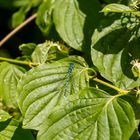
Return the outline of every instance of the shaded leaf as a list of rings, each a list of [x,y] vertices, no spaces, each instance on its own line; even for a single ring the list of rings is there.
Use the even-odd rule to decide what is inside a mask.
[[[1,122],[0,123],[0,140],[13,140],[11,139],[16,140],[26,140],[24,139],[29,140],[34,140],[34,138],[30,131],[31,130],[25,130],[20,127],[18,122],[16,120],[12,119],[8,119],[8,120]]]
[[[12,64],[6,63],[8,62],[3,62],[2,64],[1,62],[0,69],[0,96],[1,96],[3,101],[6,106],[11,107],[18,107],[17,102],[16,96],[16,92],[17,84],[19,80],[25,71],[23,68]]]
[[[1,0],[0,3],[0,7],[7,8],[5,9],[10,9],[14,7],[18,7],[27,5],[29,2],[29,0],[19,0],[21,1],[17,0],[5,0],[7,1]]]
[[[135,116],[131,107],[129,103],[124,100],[121,99],[116,96],[112,96],[105,92],[101,90],[94,88],[87,88],[80,92],[78,99],[72,100],[64,105],[56,109],[50,114],[48,118],[44,123],[41,130],[38,135],[38,140],[57,140],[67,139],[80,140],[114,140],[128,140],[132,134],[136,127],[135,118]]]
[[[36,44],[32,43],[28,43],[26,44],[21,44],[19,47],[20,52],[21,51],[23,56],[31,56],[31,55],[36,47]]]
[[[84,60],[80,57],[69,57],[71,58],[62,59],[56,62],[49,64],[45,64],[37,66],[39,67],[34,68],[25,74],[19,82],[17,91],[19,102],[19,107],[21,111],[24,118],[23,121],[23,126],[24,128],[35,129],[39,129],[40,125],[42,124],[49,114],[54,107],[67,101],[67,97],[72,94],[76,94],[82,89],[88,85],[88,81],[87,72],[82,71],[87,67]],[[70,64],[72,64],[75,66],[72,68],[70,68]]]
[[[51,28],[53,23],[52,18],[52,14],[53,6],[55,2],[56,1],[48,0],[46,1],[44,1],[40,6],[37,12],[37,15],[36,22],[38,26],[43,33],[47,35],[49,32]]]
[[[46,41],[45,43],[39,44],[38,44],[36,48],[32,54],[32,61],[35,63],[42,64],[48,61],[50,62],[50,61],[54,60],[58,60],[68,56],[68,49],[65,47],[67,50],[64,50],[63,46],[60,45],[62,44],[51,42],[53,41]]]
[[[132,8],[133,7],[126,6],[122,4],[118,4],[112,3],[114,4],[110,4],[104,7],[101,12],[111,12],[124,13],[131,13],[135,15],[140,16],[140,12]]]
[[[12,19],[12,27],[14,28],[19,25],[25,20],[27,12],[30,10],[31,6],[29,4],[28,6],[22,7],[16,12],[13,14]]]
[[[101,75],[105,78],[110,81],[115,85],[119,87],[120,88],[126,89],[130,88],[131,89],[139,85],[140,81],[140,79],[139,78],[135,78],[132,72],[132,66],[131,61],[140,58],[139,55],[139,35],[140,37],[139,28],[139,18],[138,20],[135,16],[121,15],[123,16],[119,19],[113,20],[109,23],[108,17],[106,17],[100,26],[104,28],[99,28],[95,29],[95,31],[92,37],[92,43],[91,54],[92,60],[94,64],[98,69]],[[106,25],[101,25],[106,21]],[[110,21],[112,17],[110,15]]]
[[[11,116],[5,111],[0,109],[0,122],[5,121],[12,117],[13,116]]]
[[[139,112],[140,108],[140,104],[138,103],[137,102],[137,96],[136,92],[129,92],[131,93],[126,96],[123,96],[122,99],[126,100],[128,103],[129,101],[129,103],[132,107],[135,114],[136,119],[139,120],[140,120],[140,113]]]
[[[140,135],[138,129],[136,129],[130,139],[131,140],[139,140],[140,139]]]

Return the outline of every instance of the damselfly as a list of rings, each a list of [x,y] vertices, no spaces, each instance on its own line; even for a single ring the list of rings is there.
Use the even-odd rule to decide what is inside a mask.
[[[64,89],[64,95],[66,95],[67,90],[70,80],[72,71],[74,67],[74,63],[70,63],[68,68],[66,77],[66,81]]]

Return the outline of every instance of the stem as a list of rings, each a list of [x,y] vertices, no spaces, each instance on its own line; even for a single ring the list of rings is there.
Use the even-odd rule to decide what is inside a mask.
[[[119,92],[119,93],[126,94],[130,91],[124,90],[123,90],[110,84],[97,78],[93,78],[93,80],[97,82],[107,86]]]
[[[18,26],[7,35],[0,41],[0,47],[5,43],[15,34],[25,26],[29,23],[36,18],[37,14],[34,14],[27,19],[21,24]]]
[[[8,58],[0,57],[0,60],[9,62],[18,64],[27,65],[31,67],[33,66],[37,66],[38,64],[37,63],[33,63],[28,61],[24,61],[12,59]]]

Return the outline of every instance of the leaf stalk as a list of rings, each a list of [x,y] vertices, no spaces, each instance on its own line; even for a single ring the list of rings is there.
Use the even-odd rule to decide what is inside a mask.
[[[37,66],[39,64],[28,61],[25,61],[17,60],[9,58],[0,57],[0,61],[5,61],[18,64],[27,65],[30,67],[35,66]]]
[[[121,89],[111,84],[101,80],[97,78],[93,78],[93,80],[99,83],[109,87],[119,92],[119,93],[125,95],[123,94],[128,94],[129,92],[129,91]]]

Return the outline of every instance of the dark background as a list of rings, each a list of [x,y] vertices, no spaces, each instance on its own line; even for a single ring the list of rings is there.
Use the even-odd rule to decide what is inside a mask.
[[[30,42],[38,43],[42,43],[45,39],[43,35],[40,31],[38,27],[36,26],[35,21],[34,19],[32,22],[27,25],[8,40],[1,48],[0,46],[0,56],[3,56],[10,57],[14,58],[20,55],[20,52],[18,48],[19,45],[25,43],[32,43]],[[15,12],[19,9],[19,7],[15,7],[12,3],[13,0],[0,0],[0,40],[4,38],[7,34],[13,30],[11,23],[12,15]],[[33,10],[32,10],[27,14],[27,18],[33,14]]]
[[[33,21],[27,25],[17,33],[1,47],[0,48],[0,56],[5,56],[9,57],[10,56],[13,58],[15,58],[20,55],[20,52],[18,48],[19,45],[25,43],[33,43],[31,42],[37,43],[41,43],[45,41],[47,39],[51,40],[52,39],[54,40],[55,38],[59,40],[60,39],[54,28],[50,34],[50,35],[46,37],[44,36],[36,25],[35,20]],[[14,12],[18,11],[19,8],[24,5],[28,2],[29,4],[30,0],[0,0],[0,40],[6,36],[9,32],[13,30],[11,23],[12,16]],[[32,8],[28,13],[26,18],[27,18],[37,11],[37,10],[39,3],[41,3],[42,0],[36,0],[37,4],[34,6]],[[113,0],[99,0],[103,5],[111,3]],[[114,0],[114,3],[115,2],[126,3],[124,4],[128,3],[128,0],[122,1],[124,0]]]

